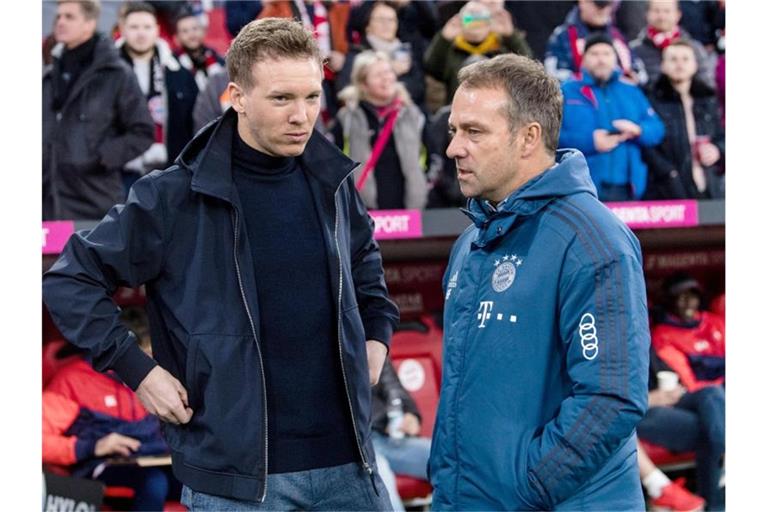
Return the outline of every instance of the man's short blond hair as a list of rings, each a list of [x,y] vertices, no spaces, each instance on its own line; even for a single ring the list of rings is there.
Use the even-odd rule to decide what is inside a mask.
[[[254,64],[269,59],[316,59],[322,68],[323,58],[312,33],[299,22],[282,18],[264,18],[250,22],[244,26],[232,42],[226,57],[227,70],[231,81],[237,84],[246,91],[254,86],[252,71]]]
[[[79,5],[82,13],[86,18],[91,20],[98,19],[101,11],[101,4],[100,0],[57,0],[57,4],[70,3],[75,3]]]

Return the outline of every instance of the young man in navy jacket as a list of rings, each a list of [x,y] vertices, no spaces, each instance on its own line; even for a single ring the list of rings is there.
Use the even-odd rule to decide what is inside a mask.
[[[470,199],[466,211],[473,222],[454,245],[445,276],[444,363],[440,400],[429,466],[436,510],[641,510],[644,506],[637,465],[635,426],[646,411],[649,335],[639,243],[630,230],[599,202],[583,155],[578,150],[556,150],[563,103],[557,80],[547,75],[542,65],[522,56],[505,55],[461,69],[460,86],[454,98],[448,125],[453,136],[446,155],[455,159],[461,192]]]
[[[386,290],[379,248],[373,238],[373,224],[353,186],[352,173],[356,165],[313,129],[320,107],[322,60],[311,33],[289,19],[263,19],[244,26],[227,54],[231,108],[192,139],[171,168],[148,174],[135,183],[125,205],[116,205],[92,231],[73,235],[59,260],[44,277],[44,299],[60,331],[72,342],[91,351],[96,370],[113,369],[136,392],[148,411],[164,420],[164,434],[172,452],[174,474],[185,484],[181,499],[191,510],[224,509],[384,510],[390,507],[387,493],[377,473],[370,437],[370,386],[378,380],[398,313]],[[118,323],[119,309],[110,297],[117,287],[146,285],[154,360],[140,351],[132,334]]]

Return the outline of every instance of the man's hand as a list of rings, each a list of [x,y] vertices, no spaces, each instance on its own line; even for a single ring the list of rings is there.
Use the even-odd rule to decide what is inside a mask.
[[[623,134],[609,134],[607,130],[603,129],[598,129],[593,132],[593,139],[596,151],[603,153],[613,150],[617,145],[626,140],[626,136]]]
[[[382,342],[375,340],[366,340],[366,347],[369,372],[369,376],[371,387],[377,384],[379,380],[387,354],[387,347]]]
[[[330,68],[335,72],[340,71],[343,67],[345,62],[346,56],[342,53],[334,50],[330,52],[328,64]]]
[[[96,442],[94,449],[94,454],[97,458],[115,454],[128,457],[134,452],[138,450],[141,444],[139,440],[113,432],[103,437]]]
[[[155,366],[138,386],[136,393],[141,402],[149,413],[156,415],[160,420],[174,424],[181,424],[188,423],[192,417],[193,411],[189,408],[187,392],[178,380],[160,366]]]
[[[702,165],[707,167],[715,164],[720,158],[720,152],[717,146],[711,143],[707,142],[701,144],[698,148],[698,154],[700,161]]]
[[[614,120],[612,124],[616,129],[620,131],[629,138],[634,138],[640,136],[642,132],[642,128],[635,123],[629,120],[623,119]]]
[[[491,31],[495,32],[500,35],[507,37],[512,35],[514,31],[514,26],[511,15],[505,8],[502,7],[492,14],[491,27]]]
[[[418,436],[421,430],[421,425],[419,420],[417,416],[411,413],[406,412],[404,415],[401,427],[403,433],[409,436]]]
[[[462,33],[462,27],[460,14],[457,13],[447,21],[441,32],[443,38],[447,40],[452,41]]]
[[[678,402],[685,392],[685,388],[679,385],[674,389],[666,391],[660,389],[656,389],[650,392],[649,391],[648,403],[649,407],[669,406],[669,407],[673,406]]]

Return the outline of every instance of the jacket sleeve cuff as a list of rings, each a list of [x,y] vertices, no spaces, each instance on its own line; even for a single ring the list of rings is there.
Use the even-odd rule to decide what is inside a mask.
[[[96,440],[90,439],[82,439],[78,438],[75,444],[75,453],[76,461],[81,461],[87,459],[92,458],[94,455]]]
[[[140,349],[134,339],[132,339],[127,350],[113,363],[112,368],[118,375],[131,389],[135,391],[146,376],[157,364],[157,362]]]
[[[389,321],[385,319],[378,319],[374,320],[370,320],[364,321],[364,325],[366,340],[375,340],[380,342],[386,346],[389,352],[389,349],[393,331],[393,327]]]

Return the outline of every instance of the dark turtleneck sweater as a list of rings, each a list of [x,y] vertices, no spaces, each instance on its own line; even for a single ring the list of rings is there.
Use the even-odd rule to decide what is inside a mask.
[[[258,332],[265,372],[268,416],[269,453],[268,470],[270,474],[309,470],[354,462],[358,457],[341,370],[334,304],[327,251],[319,218],[306,174],[295,158],[272,157],[248,146],[235,131],[232,156],[233,176],[240,200],[248,239],[253,258],[258,302]]]

